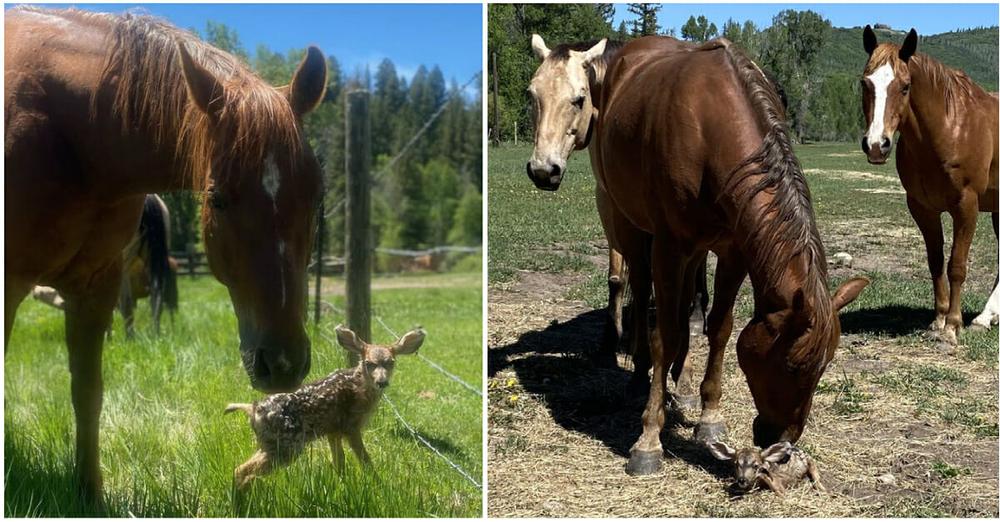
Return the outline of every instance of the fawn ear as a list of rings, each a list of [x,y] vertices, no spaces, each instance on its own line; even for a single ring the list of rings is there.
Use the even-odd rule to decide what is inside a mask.
[[[775,463],[780,462],[786,458],[793,446],[787,441],[783,441],[771,445],[761,453],[761,457],[767,462]]]
[[[708,448],[711,454],[716,458],[723,461],[732,460],[735,455],[735,450],[724,442],[718,441],[709,445]]]
[[[392,350],[394,355],[407,355],[416,353],[423,343],[426,333],[422,328],[418,328],[405,334],[393,345]]]
[[[360,355],[364,353],[365,344],[353,331],[342,325],[338,325],[335,329],[337,339],[340,345],[347,350],[353,353]]]

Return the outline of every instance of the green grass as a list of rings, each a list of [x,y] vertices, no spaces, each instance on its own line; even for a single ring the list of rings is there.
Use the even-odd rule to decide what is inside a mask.
[[[907,345],[920,342],[933,316],[933,297],[923,242],[907,209],[902,191],[892,160],[886,166],[870,166],[856,144],[822,143],[796,146],[795,152],[803,167],[810,188],[820,234],[829,256],[844,250],[872,269],[831,271],[831,288],[853,275],[864,274],[874,281],[845,312],[864,310],[865,314],[852,314],[846,321],[853,331],[871,337],[892,337]],[[598,256],[603,235],[594,201],[594,181],[587,153],[572,154],[562,186],[555,193],[536,190],[523,171],[531,146],[504,146],[490,148],[489,175],[489,279],[491,285],[512,282],[520,270],[581,274],[580,282],[566,289],[565,296],[597,308],[606,305],[607,293],[605,274],[584,255]],[[963,308],[967,322],[981,311],[988,297],[997,272],[997,243],[988,214],[981,212],[971,252],[968,278],[963,288]],[[961,357],[996,367],[998,348],[996,328],[986,332],[963,331]],[[735,311],[738,317],[748,317],[752,310],[751,285],[744,283]],[[943,216],[946,249],[951,249],[951,218]]]
[[[261,394],[251,389],[238,357],[235,320],[226,290],[212,279],[181,280],[181,312],[158,340],[149,336],[148,306],[143,301],[137,319],[138,339],[125,341],[118,317],[114,337],[105,346],[105,394],[101,429],[107,515],[155,517],[298,516],[321,517],[475,517],[481,514],[481,492],[411,436],[383,403],[363,436],[374,461],[373,473],[365,473],[349,451],[344,476],[334,473],[327,444],[314,443],[297,462],[257,482],[242,512],[235,512],[231,487],[232,471],[256,449],[245,417],[221,414],[224,404],[259,399]],[[79,502],[71,479],[74,427],[61,313],[30,299],[22,303],[5,358],[4,456],[6,517],[101,515]],[[429,332],[421,353],[479,389],[481,385],[481,290],[478,280],[460,275],[421,276],[421,287],[374,291],[373,311],[398,333],[420,324]],[[409,423],[425,438],[479,481],[482,475],[482,399],[415,357],[402,357],[387,394]],[[347,364],[344,352],[310,327],[314,350],[311,381]],[[320,330],[329,331],[345,318],[334,312],[324,316]],[[373,321],[374,342],[389,342],[391,337]],[[327,297],[340,310],[344,297]],[[461,276],[463,284],[449,284]]]

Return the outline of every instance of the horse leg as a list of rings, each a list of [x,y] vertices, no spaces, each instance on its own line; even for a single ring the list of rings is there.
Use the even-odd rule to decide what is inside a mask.
[[[671,375],[676,385],[673,400],[677,410],[686,419],[690,413],[694,412],[699,404],[699,396],[694,387],[693,368],[690,362],[690,338],[682,340],[677,356],[671,367]],[[705,258],[700,261],[692,260],[691,268],[685,276],[684,297],[681,303],[690,303],[689,308],[685,310],[684,320],[688,323],[689,332],[695,330],[703,330],[703,320],[697,323],[692,320],[697,314],[699,298],[697,295],[701,290],[703,282],[699,282],[699,278],[705,278]]]
[[[66,296],[65,327],[71,377],[71,391],[76,423],[76,470],[85,499],[100,502],[102,486],[99,452],[99,426],[103,392],[102,371],[102,354],[104,334],[110,324],[121,281],[121,264],[115,264],[93,278],[90,286],[83,294]]]
[[[709,298],[707,284],[707,257],[698,264],[695,276],[695,282],[694,297],[691,302],[690,327],[692,331],[700,331],[704,334],[708,333],[706,319],[708,311]]]
[[[608,292],[609,292],[607,314],[603,340],[596,357],[597,365],[612,368],[617,366],[617,351],[619,342],[622,337],[622,310],[625,285],[625,274],[623,256],[618,250],[609,245]]]
[[[121,281],[121,285],[118,308],[123,320],[127,339],[132,339],[134,336],[134,322],[135,300],[132,293],[130,279],[128,274],[123,274]],[[109,328],[112,326],[109,322]]]
[[[950,211],[953,219],[953,240],[951,256],[948,265],[948,277],[950,285],[950,304],[943,333],[944,341],[953,346],[958,345],[958,335],[963,325],[961,305],[961,292],[967,273],[968,254],[974,236],[978,214],[978,196],[968,190],[963,196],[957,208]]]
[[[653,374],[648,400],[642,416],[643,432],[631,449],[626,471],[629,475],[647,475],[660,470],[663,452],[660,435],[665,419],[664,405],[666,372],[665,365],[675,359],[680,341],[679,334],[687,335],[687,320],[679,321],[681,314],[680,298],[682,293],[687,259],[681,258],[661,236],[653,239],[652,267],[657,313],[657,325],[662,343],[650,343]]]
[[[6,347],[9,342],[10,335],[18,307],[25,297],[31,292],[33,285],[29,283],[14,281],[10,277],[5,277],[5,340],[4,345],[6,354]]]
[[[695,439],[706,444],[710,444],[725,436],[727,431],[725,420],[721,413],[720,402],[722,389],[721,384],[725,350],[732,332],[733,322],[733,307],[741,285],[748,273],[737,251],[733,250],[719,254],[714,286],[715,300],[707,321],[708,331],[709,353],[704,377],[701,386],[702,414],[694,433]]]
[[[935,318],[929,328],[933,331],[943,330],[946,315],[949,309],[948,283],[945,277],[944,268],[943,245],[943,235],[940,212],[927,208],[912,197],[907,196],[907,206],[924,239],[929,268],[933,283],[935,307]]]
[[[970,329],[977,329],[986,330],[990,328],[1000,320],[1000,273],[998,273],[992,292],[982,313],[973,320]],[[1000,242],[1000,229],[998,229],[998,213],[994,212],[992,215],[992,222],[995,236]]]
[[[624,244],[622,252],[626,255],[629,269],[629,282],[632,292],[632,305],[630,331],[630,349],[633,359],[634,369],[628,385],[628,395],[638,397],[647,394],[650,386],[649,371],[651,364],[650,354],[654,350],[653,345],[659,345],[660,340],[655,331],[650,338],[648,319],[648,309],[652,284],[649,262],[649,236],[635,229]]]

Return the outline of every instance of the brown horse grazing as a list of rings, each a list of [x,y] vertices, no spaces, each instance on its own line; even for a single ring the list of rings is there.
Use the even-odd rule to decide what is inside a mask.
[[[658,325],[662,344],[652,343],[653,379],[643,418],[643,433],[632,448],[626,472],[645,475],[659,469],[662,452],[660,434],[664,421],[665,369],[679,353],[685,353],[689,339],[686,304],[691,299],[695,270],[709,249],[718,255],[714,303],[708,319],[710,355],[701,389],[703,412],[696,432],[702,440],[713,440],[725,427],[719,407],[722,360],[733,322],[733,306],[741,283],[749,273],[754,290],[754,314],[737,341],[738,357],[759,414],[753,422],[754,443],[762,448],[779,441],[795,442],[802,434],[817,383],[838,345],[840,333],[838,310],[854,299],[869,282],[861,277],[846,282],[832,297],[828,289],[825,254],[817,231],[808,189],[792,149],[780,100],[772,85],[753,62],[723,39],[698,47],[667,52],[655,37],[634,40],[623,47],[605,75],[594,139],[598,175],[619,214],[635,227],[653,237],[651,261]],[[623,254],[627,263],[645,260],[644,245],[624,243]]]
[[[90,499],[100,501],[101,483],[98,436],[103,390],[101,368],[103,338],[119,295],[122,273],[122,250],[136,231],[145,194],[184,189],[208,191],[202,219],[204,241],[211,270],[229,291],[238,321],[242,362],[253,386],[269,393],[296,389],[310,368],[310,344],[303,327],[305,271],[311,245],[321,169],[302,134],[301,117],[321,101],[326,85],[326,63],[321,51],[310,47],[287,89],[274,89],[236,58],[204,43],[191,34],[147,16],[93,14],[79,11],[18,8],[5,11],[5,233],[5,340],[9,338],[17,306],[37,283],[52,286],[65,297],[66,333],[76,425],[76,469],[83,491]]]
[[[614,60],[622,43],[605,40],[562,44],[549,49],[541,36],[536,34],[532,36],[532,50],[541,62],[532,79],[528,90],[534,101],[535,136],[533,153],[526,167],[529,177],[540,190],[557,190],[564,176],[569,156],[576,150],[589,148],[596,177],[596,164],[593,159],[592,133],[599,115],[595,107],[608,65]],[[622,309],[626,278],[626,268],[622,260],[618,236],[636,236],[635,241],[649,241],[647,235],[614,216],[615,209],[599,179],[595,189],[596,205],[609,246],[608,290],[608,314],[603,341],[596,359],[605,366],[616,366],[616,350],[622,335]],[[633,333],[631,352],[634,356],[635,369],[630,387],[638,393],[649,387],[648,374],[650,364],[645,334],[638,336]],[[648,274],[637,274],[630,267],[628,283],[633,287],[633,329],[645,324],[645,312],[651,285]],[[690,314],[692,323],[704,328],[708,302],[706,265],[703,261],[697,280],[696,295],[691,301]],[[680,392],[678,400],[683,403],[698,402],[692,383],[690,365],[678,363],[675,367],[674,377]],[[659,43],[669,50],[691,46],[678,40],[662,39]]]
[[[995,235],[998,231],[998,96],[986,92],[960,71],[949,68],[923,53],[915,53],[918,40],[917,33],[912,28],[901,46],[888,43],[879,44],[870,26],[865,26],[863,46],[869,55],[862,80],[862,102],[867,125],[862,147],[872,165],[885,163],[892,149],[894,132],[899,131],[896,164],[900,180],[906,192],[907,206],[924,239],[933,283],[936,316],[930,327],[945,344],[956,346],[962,325],[961,290],[966,277],[968,254],[973,239],[979,212],[991,212]],[[972,322],[974,326],[989,328],[1000,317],[1000,288],[996,284],[984,312]],[[949,212],[953,221],[953,241],[947,276],[945,278],[941,215]]]

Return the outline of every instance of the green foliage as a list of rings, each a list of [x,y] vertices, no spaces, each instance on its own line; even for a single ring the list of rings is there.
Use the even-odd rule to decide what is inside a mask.
[[[659,4],[633,3],[628,3],[628,11],[637,17],[632,23],[632,30],[630,34],[633,37],[655,35],[660,32],[660,26],[657,19],[657,14],[663,6]]]
[[[712,23],[703,15],[699,15],[696,19],[693,15],[688,20],[681,28],[681,34],[684,39],[699,42],[704,42],[718,36],[718,31],[716,25]]]

